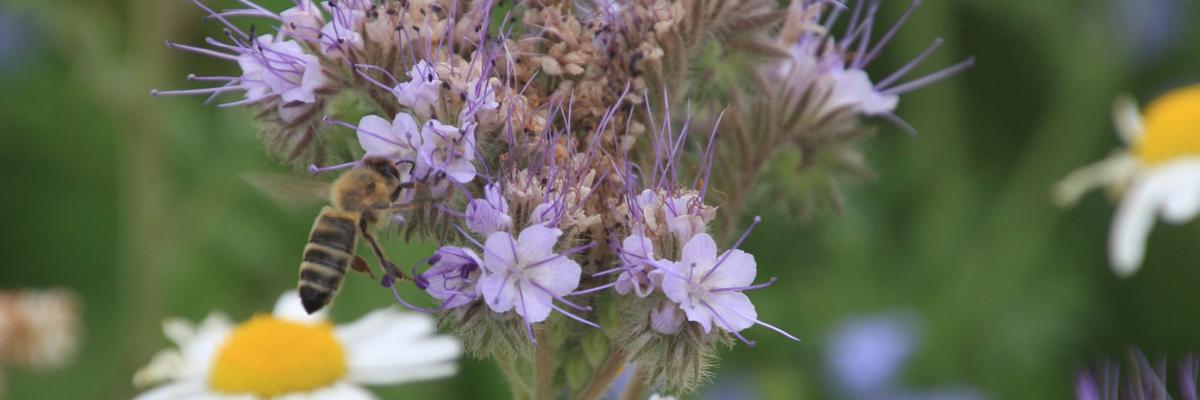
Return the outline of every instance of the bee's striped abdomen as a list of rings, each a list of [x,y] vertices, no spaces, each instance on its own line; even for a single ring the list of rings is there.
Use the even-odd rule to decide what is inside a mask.
[[[357,214],[340,211],[326,206],[318,216],[310,233],[309,241],[304,250],[303,260],[300,267],[299,292],[303,305],[307,312],[312,313],[329,304],[339,288],[352,259],[357,236]]]

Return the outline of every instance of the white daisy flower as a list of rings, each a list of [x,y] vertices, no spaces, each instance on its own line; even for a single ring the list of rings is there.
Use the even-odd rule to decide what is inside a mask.
[[[425,315],[400,312],[394,309],[379,309],[350,324],[335,326],[326,320],[324,313],[306,314],[295,291],[290,291],[279,297],[272,315],[258,315],[239,325],[234,325],[222,313],[214,312],[197,326],[179,319],[166,320],[163,332],[179,347],[158,352],[149,365],[135,374],[134,383],[139,386],[167,382],[137,396],[135,400],[182,399],[268,399],[289,400],[312,399],[371,399],[375,397],[361,385],[390,385],[450,376],[456,373],[456,360],[462,352],[458,341],[450,336],[435,335],[434,319]]]
[[[1107,187],[1110,194],[1121,198],[1110,232],[1109,256],[1113,269],[1119,276],[1128,277],[1136,272],[1143,260],[1146,239],[1156,219],[1160,217],[1168,223],[1181,224],[1193,219],[1200,211],[1200,84],[1170,92],[1153,102],[1140,114],[1133,100],[1125,98],[1119,99],[1114,106],[1114,121],[1117,131],[1128,147],[1115,152],[1106,159],[1072,172],[1055,187],[1055,200],[1063,205],[1071,205],[1086,192],[1097,187]]]

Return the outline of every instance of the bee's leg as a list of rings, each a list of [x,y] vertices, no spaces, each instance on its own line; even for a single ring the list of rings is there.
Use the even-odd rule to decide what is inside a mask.
[[[355,255],[351,263],[351,269],[356,272],[366,275],[370,276],[372,278],[376,277],[371,270],[366,260],[359,256]]]
[[[361,219],[359,225],[360,231],[365,240],[369,243],[374,253],[378,259],[385,273],[385,278],[390,277],[396,279],[410,280],[408,276],[404,273],[386,258],[374,237],[367,228],[367,224],[365,219]]]
[[[406,189],[410,189],[415,187],[415,183],[411,181],[405,182],[398,185],[394,191],[390,194],[390,198],[393,203],[397,201],[402,191]]]

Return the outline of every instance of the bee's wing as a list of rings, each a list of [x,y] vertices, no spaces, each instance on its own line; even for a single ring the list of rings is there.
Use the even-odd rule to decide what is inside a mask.
[[[276,173],[256,172],[245,172],[240,175],[243,180],[276,203],[289,210],[301,209],[325,202],[329,198],[330,188],[330,183],[314,179],[308,179]]]

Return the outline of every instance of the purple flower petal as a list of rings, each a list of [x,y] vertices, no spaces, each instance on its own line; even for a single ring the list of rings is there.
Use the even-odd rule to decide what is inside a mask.
[[[557,242],[558,238],[562,233],[560,229],[546,227],[542,225],[533,225],[522,230],[517,240],[517,251],[519,260],[530,263],[537,262],[550,258],[552,254],[554,246]]]

